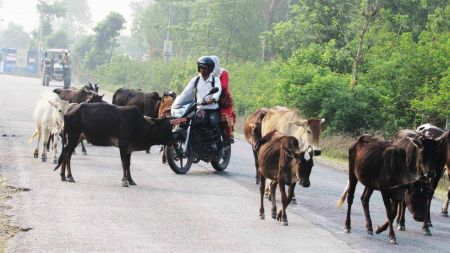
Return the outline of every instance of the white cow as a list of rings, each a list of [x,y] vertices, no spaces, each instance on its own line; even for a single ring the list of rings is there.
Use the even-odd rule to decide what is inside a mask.
[[[41,95],[34,110],[33,117],[36,124],[36,128],[30,140],[30,144],[37,135],[38,139],[37,145],[34,152],[34,158],[38,158],[39,150],[39,143],[42,136],[43,140],[43,145],[42,160],[44,163],[47,159],[47,142],[49,141],[49,137],[52,133],[54,135],[54,139],[52,147],[53,155],[53,162],[56,163],[57,161],[57,145],[59,140],[59,136],[63,129],[64,123],[64,113],[69,109],[69,102],[61,100],[57,94],[49,91]]]

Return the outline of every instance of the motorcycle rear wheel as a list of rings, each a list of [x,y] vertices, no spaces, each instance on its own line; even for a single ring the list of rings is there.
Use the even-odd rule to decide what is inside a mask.
[[[222,171],[226,169],[230,161],[231,155],[231,144],[227,144],[223,146],[224,151],[223,158],[218,161],[212,161],[211,164],[216,171]]]
[[[167,147],[167,161],[172,171],[176,173],[177,174],[186,174],[189,170],[191,168],[192,162],[192,155],[189,145],[185,153],[182,152],[182,142],[180,141],[179,140],[178,145]]]

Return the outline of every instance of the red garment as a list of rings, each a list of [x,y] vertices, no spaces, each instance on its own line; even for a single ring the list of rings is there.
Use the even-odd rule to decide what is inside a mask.
[[[224,69],[223,68],[222,74],[221,72],[220,78],[222,89],[222,91],[221,92],[231,96],[229,89],[229,82],[228,71]],[[229,117],[231,118],[235,118],[234,109],[232,105],[231,107],[227,108],[220,108],[219,111],[221,114],[225,114]]]
[[[233,127],[236,119],[236,115],[235,115],[233,106],[229,106],[231,107],[225,108],[220,107],[219,110],[221,117],[222,124],[225,130],[223,134],[224,139],[227,139],[232,137],[233,135],[234,127]],[[229,89],[229,82],[228,71],[224,69],[223,68],[220,78],[222,90],[221,92],[226,94],[231,97],[231,95]]]

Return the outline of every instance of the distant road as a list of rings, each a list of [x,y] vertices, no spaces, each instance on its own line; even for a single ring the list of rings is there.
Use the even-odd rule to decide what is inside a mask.
[[[288,207],[289,226],[285,227],[270,218],[270,203],[266,200],[266,220],[259,220],[259,186],[254,184],[254,165],[250,146],[244,140],[237,140],[232,147],[232,156],[229,168],[221,173],[215,172],[210,165],[202,162],[195,166],[185,175],[175,175],[168,166],[162,164],[158,146],[153,148],[150,155],[140,152],[133,153],[131,160],[131,172],[138,186],[125,188],[121,187],[122,170],[118,149],[113,147],[95,147],[87,144],[88,156],[83,156],[79,150],[72,160],[72,170],[76,183],[60,182],[59,171],[53,172],[54,164],[33,158],[34,145],[27,142],[34,129],[32,112],[40,93],[62,85],[52,82],[49,87],[42,87],[38,79],[0,75],[0,172],[9,185],[32,188],[29,192],[17,193],[6,203],[12,207],[6,212],[11,215],[12,223],[32,230],[19,233],[8,241],[7,252],[248,252],[450,252],[450,219],[439,216],[441,201],[433,200],[432,211],[433,237],[426,237],[421,234],[421,223],[414,222],[408,212],[405,232],[396,231],[398,245],[389,245],[387,233],[368,237],[365,231],[365,220],[359,197],[363,187],[358,185],[352,212],[352,234],[344,234],[344,222],[347,205],[337,211],[336,203],[346,184],[348,174],[315,164],[312,172],[310,188],[296,187],[298,205]],[[385,209],[378,191],[372,197],[370,205],[374,228],[386,220]]]

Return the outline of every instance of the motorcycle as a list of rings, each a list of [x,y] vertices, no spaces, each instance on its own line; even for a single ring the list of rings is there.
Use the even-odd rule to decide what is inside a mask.
[[[219,128],[213,129],[207,125],[207,118],[203,116],[205,112],[197,109],[197,105],[204,105],[206,97],[218,92],[218,87],[213,87],[207,95],[203,98],[203,102],[199,103],[192,101],[185,105],[179,108],[174,108],[172,114],[176,118],[171,120],[172,125],[175,125],[173,132],[176,139],[176,144],[167,148],[167,161],[171,169],[177,174],[184,174],[188,172],[193,163],[197,163],[203,161],[211,164],[214,169],[218,171],[222,171],[226,169],[229,163],[231,156],[231,143],[224,142]]]

